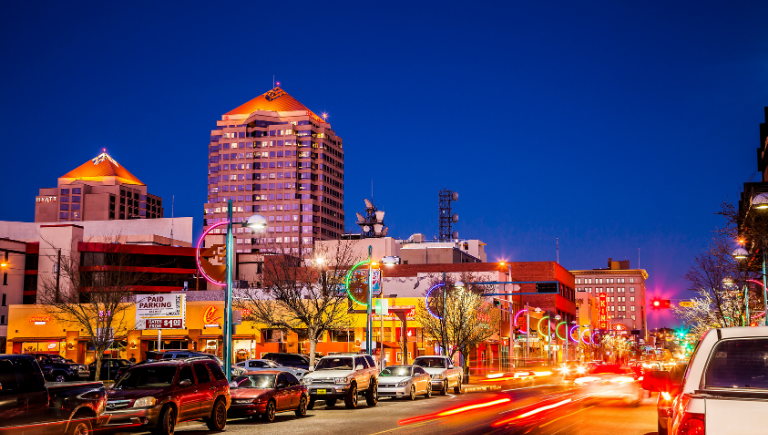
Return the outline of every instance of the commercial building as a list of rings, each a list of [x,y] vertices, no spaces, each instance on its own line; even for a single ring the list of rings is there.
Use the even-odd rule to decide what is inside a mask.
[[[608,268],[588,270],[575,270],[569,271],[575,276],[577,292],[585,292],[599,298],[600,294],[605,294],[607,305],[608,327],[613,330],[620,331],[640,331],[636,333],[642,338],[646,337],[647,325],[647,313],[645,293],[646,288],[645,283],[648,277],[647,271],[643,269],[631,269],[629,261],[614,261],[608,258]]]
[[[99,220],[151,219],[163,217],[162,198],[148,193],[147,186],[105,152],[100,155],[58,178],[58,187],[40,189],[35,201],[35,222],[77,222]]]
[[[222,115],[210,135],[207,202],[204,206],[205,227],[227,220],[227,204],[230,199],[233,203],[233,217],[235,222],[242,222],[253,214],[259,214],[268,219],[268,233],[256,236],[247,228],[238,228],[236,236],[237,253],[255,253],[272,252],[298,255],[310,253],[316,240],[338,239],[344,231],[344,152],[342,138],[336,135],[325,118],[317,115],[280,88],[277,87]],[[211,234],[221,234],[225,231],[216,227]]]

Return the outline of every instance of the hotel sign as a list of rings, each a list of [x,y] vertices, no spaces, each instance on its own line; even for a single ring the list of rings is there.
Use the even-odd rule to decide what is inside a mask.
[[[185,325],[186,309],[186,294],[153,294],[137,296],[136,305],[136,329],[186,329]]]
[[[36,198],[36,202],[39,203],[53,203],[57,202],[57,196],[39,196],[37,197]]]
[[[599,330],[608,330],[607,297],[605,293],[600,293],[598,297],[599,317]]]

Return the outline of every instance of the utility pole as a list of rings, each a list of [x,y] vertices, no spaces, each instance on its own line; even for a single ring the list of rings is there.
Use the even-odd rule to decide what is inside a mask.
[[[372,286],[373,282],[372,277],[372,245],[369,245],[368,252],[368,276],[367,299],[367,305],[366,340],[366,349],[368,355],[373,355],[372,348],[373,343],[372,338],[372,290]]]
[[[60,302],[60,274],[61,252],[61,248],[57,248],[57,261],[55,265],[56,273],[56,290],[55,299],[57,303]]]
[[[443,356],[449,356],[447,349],[448,345],[447,326],[447,298],[448,294],[446,277],[446,273],[443,271],[443,289],[444,289],[442,321],[443,327]]]

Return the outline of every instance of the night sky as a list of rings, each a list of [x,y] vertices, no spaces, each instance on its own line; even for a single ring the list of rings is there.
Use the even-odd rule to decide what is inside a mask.
[[[756,151],[768,96],[766,73],[768,2],[435,2],[433,7],[419,7],[427,2],[12,2],[0,2],[0,126],[2,132],[4,195],[0,204],[1,220],[32,221],[38,188],[56,186],[56,178],[99,154],[102,147],[164,199],[167,218],[175,194],[175,216],[193,216],[200,227],[206,195],[207,146],[211,129],[222,114],[271,89],[273,74],[285,90],[317,114],[327,110],[332,127],[344,140],[347,231],[354,231],[354,212],[362,210],[374,180],[374,203],[385,212],[391,235],[403,238],[420,231],[432,239],[438,232],[438,190],[446,187],[461,193],[456,208],[460,237],[485,240],[489,260],[548,261],[556,259],[555,240],[559,236],[561,264],[570,269],[604,268],[609,257],[628,260],[649,271],[648,296],[688,297],[682,276],[722,221],[715,213],[722,201],[735,201],[743,182],[757,178]],[[649,314],[651,326],[675,324],[671,317]]]

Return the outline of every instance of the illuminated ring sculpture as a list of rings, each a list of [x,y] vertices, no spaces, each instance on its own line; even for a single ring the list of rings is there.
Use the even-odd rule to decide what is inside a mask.
[[[525,309],[521,309],[523,310],[518,311],[516,315],[514,317],[514,326],[518,327],[518,318],[523,312],[527,312],[529,310]]]
[[[561,337],[559,334],[559,329],[561,325],[565,325],[565,329],[566,335],[568,331],[567,322],[565,321],[561,321],[563,322],[558,323],[555,329],[555,332],[557,336],[560,340],[565,340],[565,338]]]
[[[579,326],[580,325],[576,325],[572,326],[569,332],[568,336],[573,342],[578,343],[579,343],[579,340],[573,338],[573,333]]]
[[[367,303],[364,303],[356,300],[352,294],[349,289],[349,283],[352,273],[360,266],[369,262],[370,260],[366,259],[354,265],[350,270],[345,277],[345,288],[347,292],[350,299],[357,304],[362,305],[367,307]]]
[[[544,320],[545,319],[549,319],[549,316],[543,316],[539,321],[537,325],[537,331],[542,337],[546,336],[540,329],[541,324]]]
[[[198,270],[205,279],[213,284],[221,286],[226,286],[226,283],[217,281],[208,275],[204,270],[200,261],[200,252],[205,238],[213,229],[223,225],[229,224],[227,220],[219,222],[212,225],[205,231],[199,240],[197,246],[197,252],[195,257]]]
[[[437,315],[430,309],[430,305],[429,301],[431,293],[431,292],[437,288],[445,286],[444,285],[444,283],[437,283],[428,289],[428,290],[425,297],[425,305],[427,310],[430,315],[439,320],[441,320],[444,318]]]
[[[596,331],[591,335],[590,340],[594,346],[595,342],[595,336],[599,334],[599,331]]]
[[[581,341],[586,345],[591,344],[593,343],[588,342],[585,340],[584,339],[584,334],[589,332],[590,330],[591,329],[587,328],[581,333],[581,338],[580,336]],[[587,334],[587,336],[591,338],[591,334]]]

